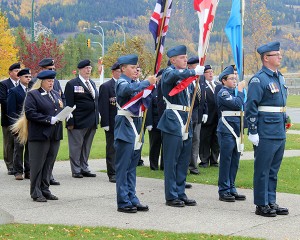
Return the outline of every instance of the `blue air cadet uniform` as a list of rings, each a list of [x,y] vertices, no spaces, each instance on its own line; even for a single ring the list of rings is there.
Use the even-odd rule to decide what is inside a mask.
[[[254,135],[258,134],[259,140],[254,147],[255,160],[254,163],[254,204],[257,205],[256,214],[264,216],[276,216],[276,214],[288,214],[288,209],[284,208],[279,208],[276,202],[277,175],[280,167],[284,152],[286,137],[286,131],[285,126],[286,120],[285,105],[286,107],[287,90],[283,75],[278,71],[274,71],[264,66],[249,81],[246,117],[248,122],[249,138]],[[268,56],[268,59],[272,57],[281,57],[279,52],[272,55],[268,53],[274,51],[279,51],[280,47],[280,42],[272,42],[262,46],[257,49],[258,53],[263,57]],[[276,209],[276,213],[271,211]]]
[[[140,154],[139,155],[140,149],[135,151],[135,142],[137,135],[141,131],[142,119],[141,114],[137,115],[137,116],[128,111],[121,108],[127,102],[135,95],[150,85],[148,80],[137,82],[122,74],[118,80],[115,87],[116,93],[116,98],[118,110],[117,116],[115,118],[114,140],[114,145],[116,152],[115,166],[116,170],[116,181],[117,199],[118,211],[129,213],[136,212],[137,210],[144,211],[148,211],[148,206],[141,205],[137,196],[136,195],[136,169]],[[128,55],[119,57],[118,61],[122,70],[122,65],[136,65],[138,61],[138,56],[134,55]]]
[[[183,132],[187,123],[188,114],[190,103],[188,88],[179,93],[171,97],[168,94],[180,81],[191,76],[196,76],[195,70],[183,69],[174,69],[173,66],[166,68],[162,75],[162,78],[160,82],[162,94],[166,103],[166,108],[158,124],[158,128],[162,131],[164,162],[165,197],[167,206],[173,206],[196,205],[195,201],[187,198],[185,191],[185,183],[191,154],[192,140],[192,126],[190,123],[187,139],[183,139]],[[182,45],[170,49],[167,53],[168,58],[180,55],[186,55],[186,47]]]

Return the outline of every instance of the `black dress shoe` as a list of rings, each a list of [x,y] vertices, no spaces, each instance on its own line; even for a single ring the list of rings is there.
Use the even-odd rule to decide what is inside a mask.
[[[30,179],[30,172],[26,172],[25,174],[24,172],[24,178],[26,179]]]
[[[58,197],[52,194],[49,195],[44,197],[48,200],[58,200]]]
[[[60,185],[60,182],[56,181],[55,179],[51,179],[50,181],[50,185]]]
[[[275,209],[270,208],[270,206],[268,205],[264,206],[256,206],[256,210],[255,213],[256,215],[260,215],[266,217],[275,217],[277,216],[276,211]]]
[[[195,175],[199,175],[201,173],[198,171],[190,171],[190,174]]]
[[[185,186],[186,189],[188,189],[192,188],[192,184],[186,183]]]
[[[136,213],[137,212],[137,208],[134,206],[125,206],[127,207],[118,208],[117,211],[127,213]]]
[[[209,165],[212,167],[219,167],[219,164],[217,163]]]
[[[199,163],[199,167],[206,168],[210,167],[209,166],[208,163]]]
[[[166,201],[166,205],[173,207],[183,207],[185,206],[184,201],[177,199],[173,199],[175,200],[168,200]]]
[[[7,174],[10,175],[14,175],[14,170],[11,168],[9,168]]]
[[[138,165],[136,166],[144,166],[144,162],[141,158],[138,162]]]
[[[82,176],[87,177],[96,177],[96,174],[89,172],[82,171],[82,173],[81,171]]]
[[[83,175],[80,173],[73,173],[72,176],[74,178],[83,178]]]
[[[149,211],[149,209],[148,205],[143,205],[139,203],[140,204],[135,205],[135,206],[137,209],[137,211]]]
[[[113,176],[109,177],[109,182],[116,183],[116,178],[113,174]]]
[[[42,197],[33,198],[33,201],[40,202],[47,202],[47,200],[44,196],[40,196]]]
[[[231,202],[235,202],[235,197],[233,196],[229,193],[223,193],[225,194],[221,194],[219,195],[219,199],[220,201]]]
[[[179,200],[183,201],[186,206],[196,206],[197,204],[198,203],[194,200],[192,199],[188,199],[186,196],[186,198],[182,198]]]
[[[289,212],[288,208],[281,207],[280,208],[278,204],[274,203],[273,204],[269,204],[270,208],[274,210],[275,210],[277,215],[288,215],[289,213]]]
[[[238,201],[246,200],[246,196],[241,194],[239,194],[236,192],[234,193],[230,193],[233,197],[234,195],[235,200],[240,200]]]

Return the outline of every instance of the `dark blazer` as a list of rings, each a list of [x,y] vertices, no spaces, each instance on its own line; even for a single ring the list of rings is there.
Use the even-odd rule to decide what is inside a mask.
[[[101,124],[100,122],[101,127],[104,127],[109,126],[109,131],[112,132],[114,131],[115,121],[115,117],[117,114],[116,98],[115,89],[115,81],[112,77],[112,79],[102,84],[99,89],[99,100],[98,102],[99,110],[101,117]]]
[[[1,126],[9,126],[10,124],[7,114],[7,100],[9,89],[15,87],[11,81],[9,77],[8,79],[1,81],[0,82],[0,94],[1,112]]]
[[[147,113],[145,124],[145,126],[152,126],[154,131],[161,131],[157,129],[157,127],[160,117],[158,111],[158,93],[157,84],[156,86],[152,92],[152,97]]]
[[[23,105],[26,94],[22,86],[19,84],[18,86],[10,89],[8,94],[7,105],[7,113],[9,122],[9,126],[10,125],[14,124],[16,120],[20,115],[22,111],[23,107]]]
[[[67,121],[66,126],[74,126],[74,129],[81,129],[85,128],[96,127],[99,123],[99,116],[98,101],[99,95],[94,82],[90,80],[91,85],[95,92],[95,100],[92,96],[87,87],[82,82],[79,77],[71,80],[66,83],[65,89],[66,105],[72,107],[76,104],[76,108],[73,112],[73,118],[71,118]]]
[[[204,80],[204,85],[206,93],[206,97],[208,109],[208,119],[206,123],[203,125],[209,125],[216,124],[217,126],[218,120],[218,111],[217,104],[215,100],[215,96],[214,94],[206,82]],[[216,86],[220,84],[218,82],[214,82]]]
[[[59,122],[54,125],[51,125],[51,117],[55,116],[62,110],[63,106],[62,100],[59,93],[54,90],[50,91],[55,101],[55,103],[51,100],[47,93],[45,93],[43,89],[39,87],[39,89],[32,90],[27,93],[27,97],[25,99],[25,113],[28,120],[28,141],[38,141],[55,140],[57,141],[63,139],[62,126],[62,122]]]

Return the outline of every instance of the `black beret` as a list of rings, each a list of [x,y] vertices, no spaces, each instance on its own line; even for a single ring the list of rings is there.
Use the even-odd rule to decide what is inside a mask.
[[[120,65],[125,64],[133,65],[137,65],[138,61],[138,56],[134,54],[132,54],[128,55],[120,56],[118,59],[118,61]]]
[[[46,58],[42,59],[39,63],[39,66],[44,67],[50,66],[54,66],[54,59],[52,58]]]
[[[199,57],[192,57],[188,59],[187,64],[194,64],[198,63],[199,65]]]
[[[212,69],[211,65],[205,65],[204,72],[204,74],[207,70]]]
[[[115,70],[120,69],[120,64],[117,62],[116,62],[111,66],[111,70]]]
[[[37,78],[42,80],[49,79],[54,79],[56,75],[56,72],[51,70],[44,70],[46,71],[41,71],[37,76]]]
[[[17,76],[21,76],[31,74],[31,73],[29,68],[25,68],[21,70],[20,70],[17,75]]]
[[[78,64],[77,68],[80,69],[85,68],[87,66],[91,66],[91,61],[87,59],[80,61]]]
[[[12,64],[9,68],[9,71],[11,71],[15,69],[20,69],[21,68],[20,63],[16,63]]]

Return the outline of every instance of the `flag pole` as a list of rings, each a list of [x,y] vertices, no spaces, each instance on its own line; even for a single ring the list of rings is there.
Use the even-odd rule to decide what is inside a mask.
[[[169,1],[170,0],[166,0],[164,8],[162,22],[160,27],[159,34],[158,42],[156,48],[156,56],[154,68],[154,74],[156,74],[157,73],[159,69],[157,69],[157,65],[159,50],[161,46],[162,33],[165,22],[166,14],[166,10],[169,4],[168,5]],[[147,113],[148,109],[146,108],[143,114],[143,118],[142,123],[141,130],[139,138],[139,142],[141,143],[145,130],[144,131],[146,118],[147,117]]]
[[[244,51],[243,40],[243,36],[244,18],[244,0],[240,0],[240,4],[241,10],[240,8],[241,14],[241,33],[242,51],[242,61],[241,68],[242,66],[242,71],[240,71],[241,80],[243,81],[244,79]],[[243,106],[240,112],[240,125],[241,129],[240,132],[240,142],[242,146],[244,143],[244,111]]]

